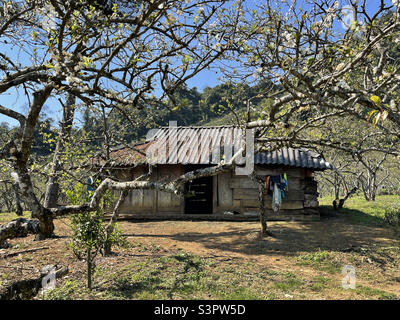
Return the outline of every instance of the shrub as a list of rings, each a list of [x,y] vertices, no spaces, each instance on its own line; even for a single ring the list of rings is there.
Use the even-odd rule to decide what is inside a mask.
[[[400,227],[400,203],[395,203],[397,204],[392,204],[389,208],[385,209],[384,218],[387,223],[391,225],[396,227]]]
[[[78,259],[85,259],[87,263],[87,286],[90,290],[92,286],[92,277],[95,266],[94,261],[98,253],[105,248],[106,242],[110,245],[123,245],[124,243],[122,233],[118,227],[114,225],[113,232],[107,235],[107,229],[103,222],[104,216],[104,208],[112,203],[115,199],[110,190],[108,190],[103,196],[97,209],[97,210],[90,212],[84,212],[71,216],[71,227],[73,232],[72,241],[69,243],[71,248]],[[88,190],[83,184],[77,183],[73,189],[65,192],[71,204],[79,204],[89,200],[93,194],[93,192]]]

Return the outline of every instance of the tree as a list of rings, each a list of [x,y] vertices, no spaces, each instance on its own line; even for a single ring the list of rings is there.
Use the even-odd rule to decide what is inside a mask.
[[[105,235],[102,226],[102,216],[98,214],[98,212],[91,213],[90,211],[73,216],[72,228],[73,232],[71,246],[75,255],[80,259],[85,257],[87,264],[87,287],[92,290],[92,275],[95,267],[94,260],[102,247],[103,247]]]
[[[347,189],[345,199],[356,192],[360,185],[366,186],[371,192],[371,199],[376,189],[374,174],[376,168],[369,166],[365,159],[373,153],[387,156],[399,157],[400,127],[398,50],[400,33],[400,10],[398,2],[389,3],[382,1],[374,5],[367,1],[350,1],[353,16],[345,16],[337,1],[323,0],[283,2],[268,0],[261,4],[245,8],[238,24],[240,33],[229,58],[231,63],[224,66],[223,73],[238,83],[260,81],[275,83],[275,88],[266,88],[258,93],[267,103],[263,106],[259,104],[248,105],[247,127],[256,129],[255,137],[259,150],[273,150],[283,146],[302,147],[346,153],[354,163],[365,165],[370,179],[356,172],[357,185]],[[357,123],[357,128],[373,129],[365,134],[345,125]],[[338,133],[344,126],[346,133]],[[361,143],[363,138],[371,144]],[[346,25],[348,18],[351,23]]]
[[[146,108],[149,93],[158,89],[161,93],[159,99],[171,96],[176,88],[222,56],[232,43],[235,36],[235,28],[225,28],[235,24],[236,9],[228,9],[224,7],[227,1],[199,1],[192,3],[177,1],[141,1],[137,2],[121,1],[106,2],[84,1],[27,0],[16,2],[2,2],[0,36],[2,47],[0,71],[3,76],[0,81],[0,94],[14,90],[22,90],[28,102],[28,110],[25,115],[8,106],[0,106],[0,113],[19,121],[19,126],[9,141],[2,146],[0,156],[12,165],[15,179],[19,185],[22,202],[31,209],[32,217],[40,221],[28,230],[37,234],[39,238],[51,236],[54,230],[53,217],[78,212],[76,206],[59,206],[50,209],[41,203],[35,194],[30,173],[28,169],[35,127],[46,101],[62,94],[75,97],[75,103],[105,110],[124,113],[125,107]],[[11,46],[24,53],[16,64],[13,59]],[[6,235],[0,234],[0,240],[13,236],[10,232]],[[78,209],[95,210],[92,206],[87,205]],[[57,178],[57,166],[53,166],[53,177]],[[62,133],[57,140],[66,141]],[[213,33],[219,34],[218,38],[212,37]]]
[[[327,146],[336,147],[341,142],[322,139],[302,140],[301,133],[317,126],[322,127],[328,118],[341,118],[345,115],[374,125],[387,135],[399,142],[400,115],[398,91],[399,79],[396,56],[389,56],[388,52],[398,46],[399,28],[399,7],[381,2],[372,14],[365,0],[361,3],[353,2],[354,14],[353,21],[347,30],[340,32],[338,25],[345,19],[337,1],[313,0],[309,5],[302,7],[295,1],[291,4],[278,4],[271,0],[262,4],[256,9],[252,8],[241,17],[240,28],[243,34],[236,43],[236,49],[230,58],[243,67],[240,72],[235,69],[225,69],[226,73],[242,80],[255,78],[271,81],[280,85],[281,91],[267,90],[262,93],[263,97],[271,101],[269,107],[248,121],[247,128],[262,128],[259,141],[271,145],[288,144],[297,142],[311,146]]]
[[[265,102],[251,105],[249,97],[246,102],[245,127],[257,129],[255,139],[261,149],[273,149],[285,145],[327,148],[358,154],[362,151],[389,151],[392,156],[399,156],[400,116],[398,88],[400,84],[397,56],[391,54],[399,44],[399,5],[380,2],[372,14],[365,1],[352,3],[354,10],[351,25],[341,33],[336,26],[345,20],[338,2],[331,0],[314,0],[302,7],[295,1],[290,4],[268,0],[255,7],[248,8],[239,1],[229,6],[227,1],[203,1],[192,3],[177,1],[116,1],[112,2],[37,0],[3,4],[0,40],[5,49],[1,56],[0,72],[4,75],[0,82],[0,94],[20,88],[27,98],[29,107],[25,115],[9,107],[1,106],[0,113],[13,118],[20,123],[11,140],[5,143],[0,152],[1,157],[10,163],[19,186],[22,201],[32,210],[32,217],[40,220],[34,232],[43,237],[51,235],[54,229],[52,219],[57,216],[96,209],[106,189],[122,191],[138,188],[155,188],[180,194],[182,182],[191,177],[212,175],[235,166],[233,162],[186,174],[171,183],[143,181],[120,182],[109,175],[97,188],[91,201],[78,206],[68,205],[51,208],[44,206],[35,194],[29,169],[34,131],[44,104],[56,95],[75,96],[75,103],[100,114],[103,138],[107,146],[102,156],[106,161],[112,135],[107,129],[114,113],[121,113],[131,124],[135,123],[128,113],[129,109],[141,110],[167,106],[169,102],[158,104],[154,101],[175,100],[174,93],[191,77],[221,58],[230,63],[219,65],[232,83],[241,81],[271,84],[261,88],[254,98]],[[348,140],[344,142],[330,130],[331,120],[340,122],[346,119],[359,120],[380,130],[390,141],[378,146],[369,146],[360,150]],[[10,45],[28,53],[17,65],[10,55]],[[66,170],[75,180],[74,170]],[[235,103],[225,100],[227,108]],[[243,84],[243,91],[248,92],[249,86]],[[316,127],[320,135],[311,135]],[[139,117],[151,112],[137,113]]]
[[[87,288],[92,289],[93,272],[95,268],[95,258],[101,250],[109,250],[112,245],[121,245],[125,244],[120,232],[113,225],[113,230],[109,230],[103,223],[104,215],[101,204],[95,211],[80,213],[72,216],[71,221],[71,225],[73,233],[70,245],[76,257],[79,259],[85,258],[87,265]],[[77,205],[83,202],[91,196],[82,184],[77,184],[74,189],[75,190],[68,193],[69,199],[71,203]],[[112,195],[109,193],[103,197],[102,202],[106,205],[110,205],[112,201]]]
[[[327,178],[328,174],[324,174],[325,178],[334,186],[335,192],[335,199],[339,202],[339,192],[342,185],[345,194],[355,194],[357,190],[362,190],[365,196],[366,200],[373,200],[378,189],[389,176],[388,172],[381,176],[384,171],[385,161],[398,154],[398,147],[396,141],[391,136],[387,136],[381,129],[349,116],[344,115],[341,117],[326,119],[324,125],[309,129],[306,134],[303,133],[301,137],[303,139],[330,141],[335,143],[335,144],[317,148],[319,152],[324,154],[332,163],[335,166],[336,170],[331,180]]]

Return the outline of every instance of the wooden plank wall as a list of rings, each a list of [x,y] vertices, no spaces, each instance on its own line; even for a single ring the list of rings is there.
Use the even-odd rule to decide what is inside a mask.
[[[166,212],[183,213],[184,204],[184,200],[174,194],[167,192],[160,191],[156,191],[157,193],[157,204],[155,212]],[[184,167],[181,165],[158,165],[157,168],[158,175],[158,179],[167,180],[171,180],[178,177],[184,173]]]
[[[239,176],[232,172],[226,172],[213,177],[213,209],[214,213],[220,214],[226,211],[236,211],[242,214],[257,214],[259,205],[258,198],[258,186],[251,181],[247,176]],[[184,200],[170,193],[153,190],[143,190],[145,191],[133,190],[129,195],[123,204],[121,210],[121,214],[130,214],[134,213],[141,214],[173,213],[180,214],[184,214]],[[300,168],[298,169],[292,169],[282,168],[270,169],[260,166],[256,166],[257,175],[275,175],[286,172],[288,179],[288,185],[289,189],[282,203],[280,214],[285,215],[291,212],[298,214],[308,209],[305,205],[305,200],[308,201],[308,193],[305,178],[305,170]],[[153,171],[151,180],[170,179],[177,177],[184,173],[184,167],[181,165],[158,165]],[[137,167],[126,171],[121,170],[119,176],[121,180],[131,180],[147,172],[147,168],[143,167]],[[265,202],[267,210],[272,208],[272,197],[269,195],[265,195]]]
[[[131,190],[121,207],[121,214],[140,213],[150,214],[160,212],[179,213],[183,213],[184,205],[184,200],[173,194],[155,190]],[[184,173],[183,166],[160,165],[154,168],[150,180],[155,181],[162,179],[168,180],[179,176]],[[132,180],[146,173],[148,169],[143,166],[138,166],[134,168],[123,170],[118,170],[118,178],[124,181]],[[117,192],[115,196],[119,196]]]
[[[250,211],[257,211],[259,206],[258,197],[258,185],[253,182],[246,176],[239,176],[232,173],[226,173],[217,176],[217,184],[218,198],[216,208],[217,213],[234,210],[243,213]],[[256,167],[256,171],[258,175],[274,175],[286,173],[288,178],[288,192],[285,193],[285,198],[283,199],[281,209],[284,210],[298,210],[304,208],[304,180],[305,174],[304,169],[287,169],[283,168],[273,169],[268,169],[261,167]],[[272,208],[272,197],[266,194],[264,198],[267,210]]]
[[[153,212],[153,206],[152,201],[154,190],[133,190],[129,192],[127,197],[121,206],[120,212],[123,213],[134,212],[149,213]],[[122,181],[127,181],[132,180],[142,175],[147,173],[147,169],[143,166],[138,166],[137,168],[131,169],[120,170],[116,171],[117,177]],[[118,198],[119,192],[115,192],[115,196]]]

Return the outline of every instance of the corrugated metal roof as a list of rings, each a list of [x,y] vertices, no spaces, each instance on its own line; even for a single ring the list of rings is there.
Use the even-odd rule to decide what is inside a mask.
[[[257,153],[255,155],[255,164],[272,165],[282,165],[292,167],[299,167],[320,170],[333,169],[335,168],[320,155],[314,152],[308,150],[285,147],[279,150],[269,152]]]
[[[155,163],[169,163],[192,164],[203,164],[218,163],[222,160],[218,155],[224,154],[228,158],[233,151],[232,155],[240,149],[242,137],[240,128],[233,126],[219,126],[217,127],[164,127],[159,129],[154,136],[152,145],[148,150],[148,156],[153,158]],[[226,152],[222,151],[224,147],[228,148]]]
[[[243,140],[242,129],[236,126],[221,126],[199,127],[194,126],[190,127],[163,127],[157,130],[150,141],[127,147],[121,147],[111,151],[110,156],[112,161],[111,165],[119,166],[136,165],[149,163],[160,164],[215,164],[221,162],[221,155],[225,155],[225,160],[228,161],[240,148]],[[260,165],[269,165],[307,168],[317,170],[333,169],[332,165],[324,160],[323,157],[314,152],[308,150],[285,147],[279,150],[268,152],[260,152],[255,154],[254,163]]]

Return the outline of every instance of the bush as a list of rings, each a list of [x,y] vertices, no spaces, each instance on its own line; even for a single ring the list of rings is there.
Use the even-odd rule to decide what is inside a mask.
[[[386,209],[385,208],[384,218],[387,223],[393,226],[400,227],[400,203],[399,203],[391,205],[392,206]]]
[[[77,258],[81,260],[85,259],[87,263],[87,286],[90,290],[92,286],[92,276],[94,271],[95,265],[94,261],[99,252],[105,249],[106,243],[111,248],[112,245],[124,245],[126,243],[118,226],[114,225],[112,232],[107,232],[107,226],[103,223],[104,217],[104,212],[103,208],[110,205],[115,199],[110,190],[107,190],[100,202],[98,208],[94,211],[76,214],[71,217],[71,227],[73,232],[72,239],[70,243],[70,247]],[[86,201],[89,201],[94,192],[88,190],[83,184],[77,183],[72,190],[67,190],[66,194],[70,202],[75,205],[80,204]]]

